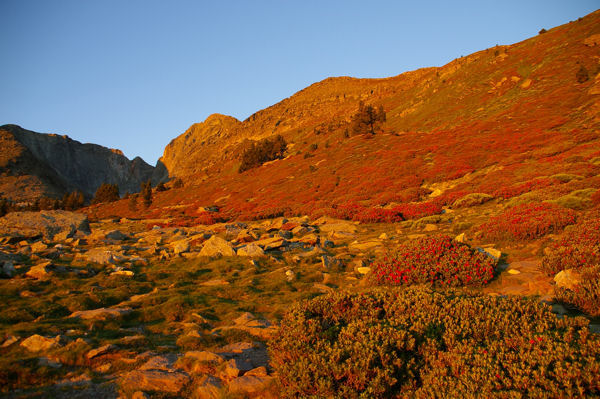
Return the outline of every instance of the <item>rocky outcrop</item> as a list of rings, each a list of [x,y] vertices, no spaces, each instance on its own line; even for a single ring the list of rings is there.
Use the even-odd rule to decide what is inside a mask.
[[[155,175],[155,169],[138,157],[130,161],[120,150],[111,149],[95,144],[83,144],[64,135],[38,133],[24,129],[16,125],[5,125],[0,127],[0,144],[2,144],[2,155],[0,155],[0,195],[16,200],[29,200],[43,195],[54,197],[62,196],[66,192],[78,189],[88,196],[92,196],[100,185],[105,182],[118,185],[121,193],[139,191],[140,183],[154,177],[155,180],[161,177],[159,173]]]
[[[241,122],[233,117],[219,114],[212,114],[204,122],[194,124],[185,132],[170,142],[166,147],[160,161],[168,171],[170,176],[186,176],[200,173],[210,160],[222,154],[221,148],[217,147],[223,145],[225,141],[235,129],[241,126]]]
[[[25,212],[13,212],[8,214],[0,219],[0,236],[4,236],[35,237],[42,236],[47,239],[51,239],[56,235],[63,234],[66,236],[72,236],[77,233],[84,234],[89,234],[90,230],[89,223],[86,215],[74,212],[55,210],[57,211]]]

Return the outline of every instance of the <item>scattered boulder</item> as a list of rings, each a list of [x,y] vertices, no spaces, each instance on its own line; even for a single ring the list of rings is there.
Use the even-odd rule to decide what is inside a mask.
[[[52,239],[56,234],[67,232],[67,236],[72,236],[76,233],[86,234],[90,234],[89,222],[86,215],[68,211],[54,210],[52,211],[28,212],[13,212],[9,213],[0,219],[0,235],[17,236],[31,238],[42,236],[48,239]]]
[[[202,399],[218,399],[223,397],[222,392],[222,384],[220,380],[214,376],[206,375],[201,378],[198,382],[195,392],[195,398]]]
[[[224,375],[229,378],[234,378],[239,376],[245,372],[250,370],[254,367],[248,362],[238,358],[233,358],[235,359],[231,359],[225,363],[224,371]]]
[[[186,372],[180,371],[150,370],[133,370],[123,375],[120,380],[120,385],[130,390],[153,391],[174,393],[176,394],[180,392],[189,381],[190,377]]]
[[[438,226],[435,224],[427,223],[424,228],[423,230],[427,232],[434,231],[438,230]]]
[[[41,241],[40,241],[33,243],[30,247],[32,253],[37,254],[42,252],[48,249],[48,245],[47,245]]]
[[[116,241],[122,241],[128,239],[129,237],[125,234],[118,230],[114,230],[107,232],[104,236],[104,238],[109,240]]]
[[[13,261],[7,260],[8,261],[4,261],[2,266],[0,269],[0,274],[1,274],[6,277],[12,277],[16,272]]]
[[[5,348],[12,345],[17,342],[20,338],[17,336],[9,336],[3,343],[0,347],[3,348]]]
[[[263,249],[258,245],[254,244],[256,243],[252,243],[242,247],[237,250],[237,255],[239,256],[252,257],[259,257],[264,255],[265,253]]]
[[[98,348],[90,350],[85,356],[89,359],[111,352],[115,351],[117,349],[116,345],[108,344]]]
[[[271,238],[267,238],[259,240],[254,242],[254,244],[259,246],[263,248],[264,250],[265,251],[279,248],[287,244],[287,242],[284,238],[280,237],[273,237]]]
[[[340,232],[353,233],[353,234],[357,232],[357,225],[349,222],[339,222],[337,223],[328,223],[320,225],[319,228],[320,231],[325,233],[332,232]]]
[[[205,242],[200,252],[200,256],[214,257],[223,256],[235,256],[236,253],[232,245],[227,241],[217,236],[213,236]]]
[[[274,377],[267,376],[263,376],[243,375],[243,376],[235,378],[231,380],[228,386],[230,392],[236,393],[240,393],[251,394],[260,392],[266,389],[273,381]]]
[[[51,349],[56,348],[61,346],[61,336],[59,335],[53,338],[49,338],[36,334],[35,334],[23,340],[20,345],[30,351],[35,352],[46,351]]]
[[[84,256],[88,261],[99,264],[103,265],[114,264],[125,259],[121,255],[110,250],[105,248],[93,248],[86,252]]]
[[[68,318],[78,318],[88,320],[102,320],[117,319],[127,315],[132,312],[132,308],[100,308],[92,310],[77,311],[72,313]]]
[[[499,250],[491,247],[486,247],[488,248],[477,248],[477,250],[486,255],[496,260],[499,260],[503,253]]]
[[[582,275],[573,269],[567,269],[562,271],[561,271],[554,276],[554,281],[557,287],[572,290],[577,286],[581,284],[582,280]]]
[[[245,243],[254,241],[258,239],[258,236],[253,232],[247,229],[241,229],[237,235],[236,240],[239,243]]]
[[[185,239],[181,240],[178,240],[171,244],[171,246],[175,255],[178,255],[189,251],[190,249],[190,244],[189,240]]]
[[[48,262],[41,263],[30,268],[30,270],[25,273],[26,276],[34,278],[39,280],[43,280],[49,278],[52,273],[57,269],[50,261],[46,261]]]
[[[225,359],[221,356],[215,353],[207,351],[189,351],[185,353],[184,357],[192,358],[198,361],[205,362],[212,362],[219,363],[224,362]]]
[[[600,34],[595,34],[588,37],[583,41],[584,45],[588,46],[589,47],[593,47],[599,45],[600,45]]]
[[[454,240],[460,243],[465,243],[467,239],[465,233],[463,232],[455,237]]]

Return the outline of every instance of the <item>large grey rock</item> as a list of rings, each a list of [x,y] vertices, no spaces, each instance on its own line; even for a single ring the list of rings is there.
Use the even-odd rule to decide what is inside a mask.
[[[13,212],[6,215],[0,219],[0,235],[18,236],[25,237],[34,237],[43,236],[47,239],[52,239],[55,235],[67,232],[69,236],[78,233],[89,234],[90,230],[89,223],[86,215],[67,211],[55,210],[53,211],[29,212]]]
[[[1,264],[2,262],[2,266],[0,269],[0,274],[6,277],[12,277],[16,272],[13,261],[8,260],[3,262],[0,261]]]
[[[200,256],[216,257],[217,256],[235,256],[236,253],[232,245],[227,241],[217,236],[213,236],[205,242],[200,252]]]

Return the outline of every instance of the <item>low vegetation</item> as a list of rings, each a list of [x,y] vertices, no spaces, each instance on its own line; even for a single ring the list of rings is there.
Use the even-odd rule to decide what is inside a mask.
[[[483,224],[480,229],[487,238],[493,240],[518,241],[535,239],[550,233],[558,232],[568,225],[576,223],[576,213],[572,210],[563,208],[555,204],[541,203],[527,203],[512,207],[497,216],[491,218],[489,222]]]
[[[600,366],[600,337],[588,333],[587,320],[580,318],[558,319],[547,306],[540,305],[537,300],[513,297],[472,296],[458,291],[435,292],[422,287],[390,290],[377,290],[354,294],[340,292],[296,305],[286,313],[279,333],[271,343],[272,364],[278,374],[284,397],[382,398],[387,397],[435,397],[442,392],[449,397],[555,397],[592,396],[600,394],[600,377],[597,371]]]
[[[403,285],[428,284],[441,287],[474,286],[480,286],[486,284],[493,278],[496,261],[482,253],[472,249],[468,245],[457,242],[447,236],[433,236],[426,238],[410,240],[400,245],[396,250],[389,254],[381,261],[374,264],[371,273],[371,282],[377,285]]]
[[[577,224],[568,230],[562,238],[547,247],[541,263],[542,270],[551,276],[565,269],[573,269],[589,267],[600,264],[600,215],[596,213],[583,218]]]

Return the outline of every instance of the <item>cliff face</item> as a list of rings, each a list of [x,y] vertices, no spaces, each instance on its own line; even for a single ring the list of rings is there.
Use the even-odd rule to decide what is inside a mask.
[[[212,114],[204,122],[194,124],[184,133],[171,141],[166,147],[160,160],[171,176],[186,176],[200,173],[206,168],[219,161],[226,152],[226,147],[236,143],[229,140],[242,123],[233,117],[219,114]]]
[[[111,149],[95,144],[83,144],[68,137],[52,134],[43,134],[30,131],[15,125],[0,126],[0,137],[2,141],[2,154],[0,158],[0,195],[17,200],[27,200],[43,195],[57,197],[68,191],[78,189],[91,197],[103,182],[118,184],[121,193],[139,191],[140,183],[153,177],[155,169],[138,157],[131,161],[123,155],[121,151]]]

